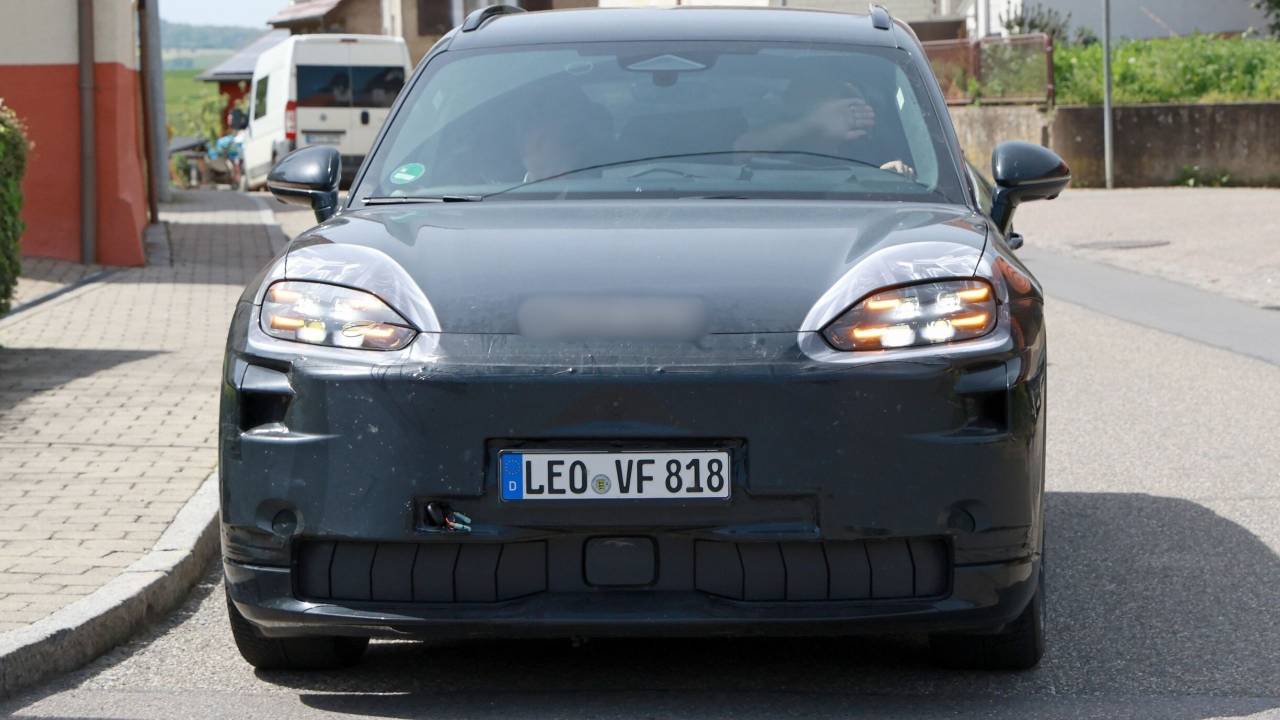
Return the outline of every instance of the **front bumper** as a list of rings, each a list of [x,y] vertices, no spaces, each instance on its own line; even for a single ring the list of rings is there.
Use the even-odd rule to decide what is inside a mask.
[[[668,637],[723,635],[807,636],[893,632],[993,631],[1016,619],[1035,592],[1038,561],[1024,560],[956,568],[947,596],[924,600],[899,599],[827,602],[747,602],[700,593],[646,590],[581,593],[548,593],[493,603],[404,603],[343,600],[326,602],[296,598],[292,573],[288,568],[252,566],[223,560],[228,592],[238,610],[267,636],[344,635],[374,637],[416,636],[440,639],[473,637],[664,636]]]
[[[820,361],[791,334],[722,335],[634,362],[634,347],[546,347],[517,336],[435,335],[429,355],[378,365],[349,363],[343,354],[297,356],[298,346],[259,338],[252,304],[238,308],[224,382],[220,440],[224,566],[231,596],[243,614],[270,635],[452,632],[464,635],[763,633],[856,632],[890,629],[994,629],[1018,615],[1032,594],[1039,553],[1044,444],[1043,356],[1013,346],[853,366]],[[519,448],[727,448],[732,456],[734,490],[729,502],[635,501],[502,502],[497,484],[498,452]],[[423,510],[432,501],[472,517],[471,533],[450,533],[428,523]],[[588,546],[611,537],[650,547],[638,555],[590,557]],[[623,583],[591,578],[590,563],[606,566],[638,562],[641,567]]]

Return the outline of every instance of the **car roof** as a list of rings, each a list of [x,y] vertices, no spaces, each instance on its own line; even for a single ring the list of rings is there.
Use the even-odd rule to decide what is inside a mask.
[[[801,9],[705,7],[678,6],[671,8],[606,8],[572,9],[495,15],[474,31],[453,33],[450,50],[475,48],[570,42],[684,40],[842,43],[897,48],[899,40],[897,27],[887,30],[874,28],[869,15]]]

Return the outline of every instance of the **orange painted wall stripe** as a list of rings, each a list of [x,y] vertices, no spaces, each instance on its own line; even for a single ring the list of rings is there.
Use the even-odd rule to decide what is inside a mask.
[[[21,240],[22,254],[80,261],[80,166],[78,66],[64,65],[0,65],[0,96],[24,120],[34,146],[23,185],[25,231]],[[98,263],[131,266],[145,264],[142,235],[146,222],[146,189],[140,126],[140,93],[138,72],[115,62],[95,64],[95,100],[97,159]]]

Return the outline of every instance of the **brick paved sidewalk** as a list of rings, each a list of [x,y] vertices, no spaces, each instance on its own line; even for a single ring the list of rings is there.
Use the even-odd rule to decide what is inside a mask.
[[[162,214],[169,226],[171,264],[126,270],[0,321],[0,633],[25,626],[96,590],[150,550],[176,513],[216,466],[216,418],[222,349],[231,313],[243,286],[271,256],[273,238],[283,239],[254,199],[227,192],[181,192]]]
[[[22,273],[18,280],[12,302],[13,307],[17,307],[53,292],[67,287],[84,278],[102,270],[101,266],[87,265],[60,260],[45,258],[22,258]]]
[[[1065,254],[1179,282],[1245,302],[1280,309],[1280,217],[1280,190],[1243,188],[1139,188],[1108,191],[1070,189],[1054,202],[1032,203],[1018,210],[1015,226],[1026,237],[1027,247]]]

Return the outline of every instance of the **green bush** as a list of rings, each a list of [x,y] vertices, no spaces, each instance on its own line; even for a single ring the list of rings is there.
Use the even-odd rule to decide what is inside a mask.
[[[1280,41],[1238,38],[1225,39],[1204,34],[1186,37],[1122,42],[1113,48],[1113,93],[1116,104],[1161,103],[1200,103],[1280,100]],[[1103,103],[1102,48],[1100,44],[1059,46],[1055,51],[1055,79],[1057,103],[1067,105],[1095,105]]]
[[[212,141],[222,135],[222,114],[225,102],[214,84],[197,80],[198,70],[166,70],[164,74],[166,99],[166,115],[175,135],[201,138]]]
[[[28,145],[24,128],[15,114],[0,100],[0,316],[8,312],[20,270],[19,240],[24,228],[20,215],[22,200],[21,183],[26,164]]]

